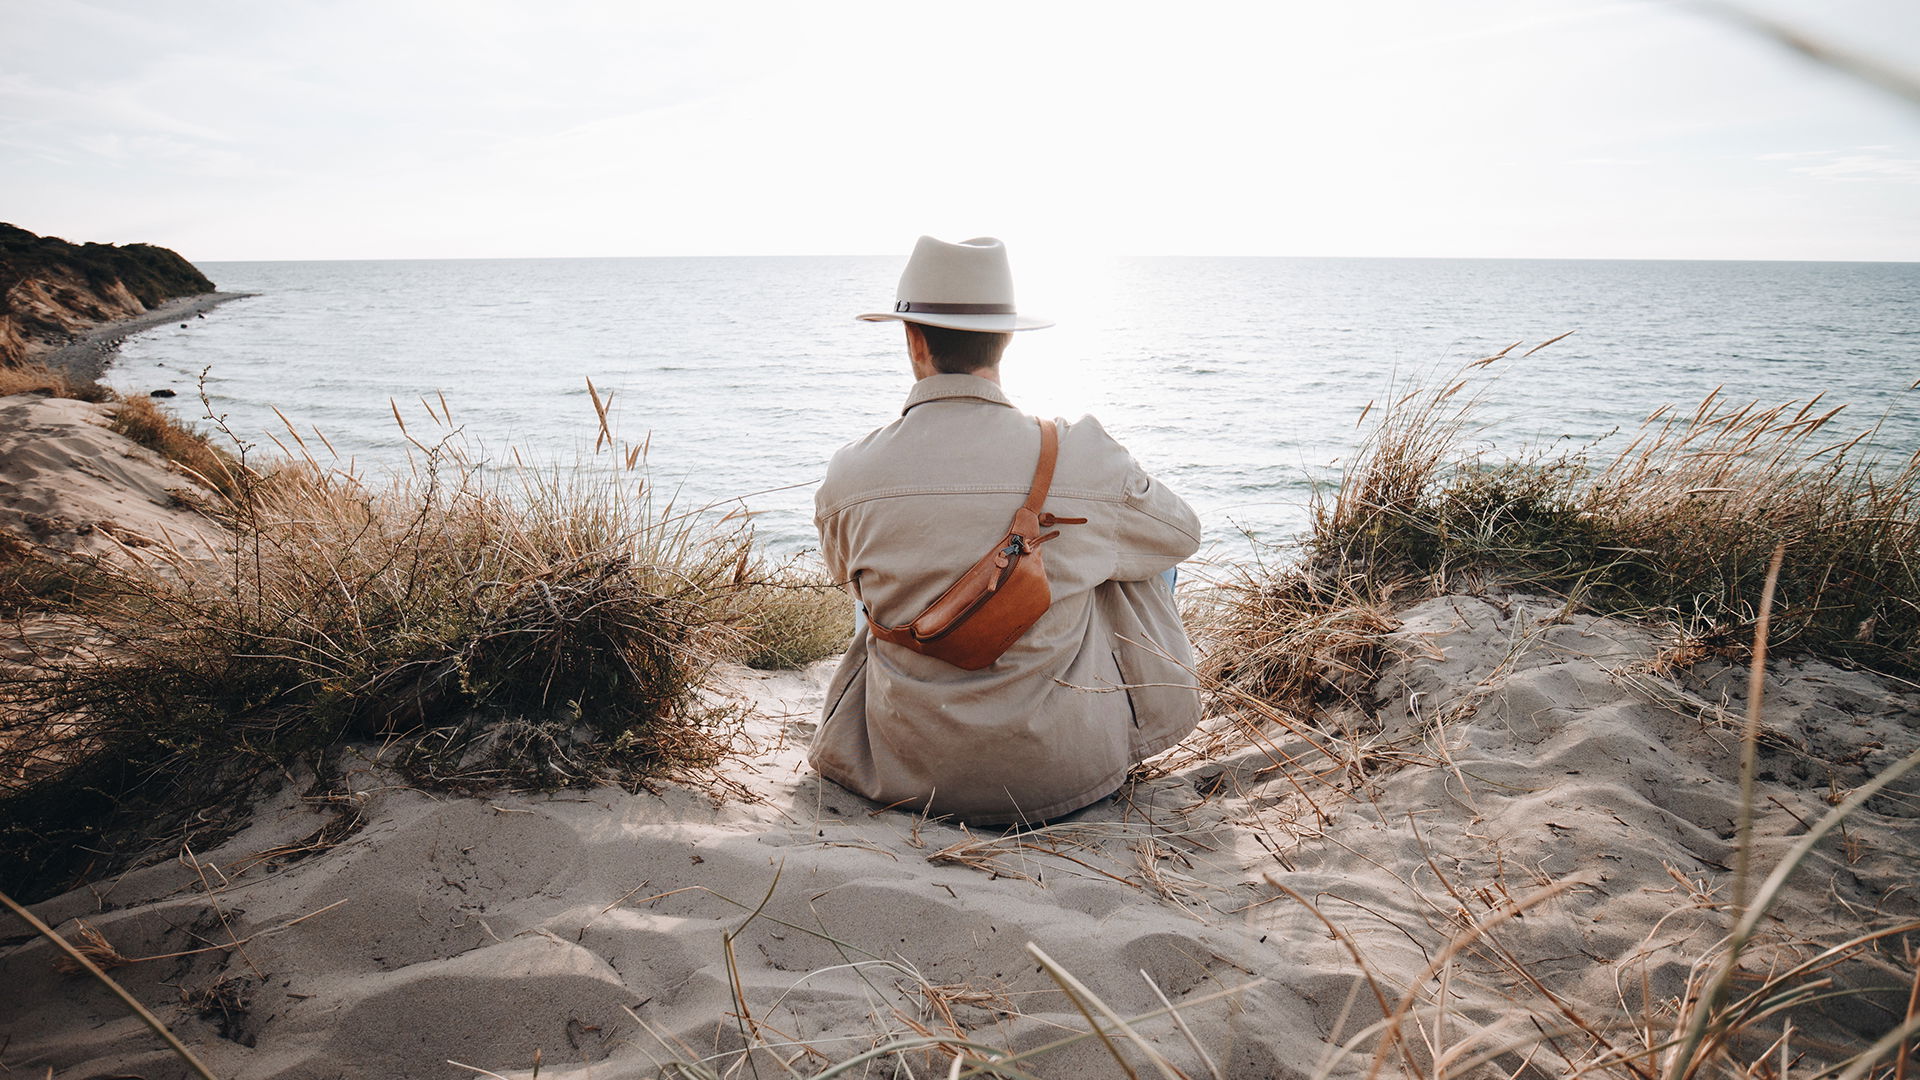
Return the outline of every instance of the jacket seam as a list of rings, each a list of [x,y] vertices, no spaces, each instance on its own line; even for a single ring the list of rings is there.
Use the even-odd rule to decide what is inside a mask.
[[[901,487],[877,490],[846,498],[818,515],[822,518],[829,518],[853,506],[874,500],[922,495],[973,494],[1027,494],[1030,486],[1001,485],[960,485],[936,487]],[[1053,489],[1048,498],[1069,498],[1087,501],[1121,505],[1129,501],[1127,497],[1081,490]]]
[[[1140,730],[1139,712],[1134,700],[1131,687],[1128,682],[1126,674],[1120,662],[1118,649],[1110,650],[1115,664],[1116,671],[1121,677],[1122,681],[1118,686],[1127,704],[1132,727],[1136,730]]]
[[[822,727],[832,718],[853,687],[855,680],[862,677],[870,659],[870,654],[865,649],[849,675],[847,681],[841,688],[840,692],[828,706],[823,714]]]
[[[1178,532],[1182,535],[1197,542],[1201,539],[1198,533],[1189,531],[1183,524],[1169,519],[1155,512],[1143,503],[1129,495],[1122,500],[1134,509]]]
[[[985,825],[1005,825],[1046,821],[1081,809],[1116,791],[1124,781],[1128,766],[1108,774],[1104,779],[1074,795],[1058,800],[1054,803],[1031,810],[1023,808],[1014,813],[989,813],[976,815],[956,814],[963,821]]]
[[[901,408],[903,416],[915,408],[928,404],[946,402],[973,401],[1000,407],[1015,408],[1012,402],[988,398],[975,393],[955,393],[927,397],[917,401],[910,401]]]
[[[1198,725],[1188,725],[1185,730],[1165,735],[1143,743],[1131,753],[1136,763],[1144,761],[1178,744]]]
[[[1163,561],[1169,557],[1165,551],[1140,551],[1122,550],[1116,552],[1116,559],[1122,560],[1129,559],[1138,559]],[[1127,578],[1125,579],[1109,579],[1112,580],[1146,580],[1144,579]],[[1179,562],[1185,562],[1187,558],[1183,557]],[[1178,565],[1170,562],[1169,566]],[[1164,572],[1159,570],[1156,574]]]

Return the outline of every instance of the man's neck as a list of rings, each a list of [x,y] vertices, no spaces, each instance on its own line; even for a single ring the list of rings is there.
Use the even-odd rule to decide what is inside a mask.
[[[914,359],[911,366],[916,381],[941,374],[930,362],[924,362]],[[1000,374],[997,366],[981,368],[963,373],[984,379],[997,385],[1001,384]]]

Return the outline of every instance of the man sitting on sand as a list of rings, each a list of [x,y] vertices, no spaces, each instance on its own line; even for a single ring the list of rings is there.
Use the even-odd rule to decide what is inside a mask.
[[[829,687],[810,760],[823,776],[876,802],[982,824],[1035,823],[1075,811],[1116,791],[1130,765],[1170,746],[1192,730],[1199,716],[1190,648],[1172,598],[1173,567],[1199,547],[1199,523],[1186,502],[1149,476],[1095,419],[1041,422],[1015,409],[1000,387],[999,361],[1014,332],[1052,325],[1016,311],[1004,246],[992,238],[950,244],[922,236],[900,280],[895,310],[859,318],[903,322],[914,383],[900,418],[837,452],[816,497],[816,522],[827,567],[858,599],[856,634]],[[972,670],[894,640],[974,565],[990,561],[1018,508],[1044,490],[1044,539],[1045,612],[989,663]],[[1055,425],[1058,451],[1049,486],[1044,483],[1042,423]],[[876,622],[894,641],[875,637]]]

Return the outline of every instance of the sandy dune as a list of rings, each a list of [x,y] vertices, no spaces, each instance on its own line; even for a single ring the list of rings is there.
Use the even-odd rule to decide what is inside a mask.
[[[111,559],[147,562],[171,548],[190,556],[203,556],[219,534],[191,505],[209,494],[195,481],[155,453],[108,429],[114,406],[25,394],[0,397],[0,530],[56,551]]]
[[[728,685],[755,707],[754,745],[728,771],[741,790],[725,800],[682,785],[634,795],[608,789],[470,799],[404,788],[366,747],[339,786],[286,790],[229,842],[79,888],[36,908],[70,938],[86,923],[127,957],[158,957],[113,969],[225,1078],[479,1076],[449,1061],[520,1077],[651,1077],[662,1060],[706,1058],[724,1072],[751,1038],[761,1076],[784,1075],[773,1054],[803,1073],[915,1031],[964,1031],[976,1042],[1022,1050],[1086,1029],[1085,1021],[1025,949],[1032,941],[1124,1016],[1160,1008],[1146,973],[1229,1077],[1310,1075],[1335,1044],[1380,1016],[1344,945],[1274,883],[1292,888],[1351,937],[1393,1002],[1469,919],[1485,921],[1556,884],[1565,890],[1499,925],[1491,937],[1544,986],[1593,1015],[1657,1013],[1726,929],[1739,742],[1721,698],[1740,695],[1746,672],[1710,662],[1667,677],[1651,673],[1654,639],[1625,623],[1563,616],[1548,602],[1450,597],[1406,611],[1373,718],[1348,716],[1350,742],[1265,730],[1255,746],[1220,719],[1122,793],[1060,824],[1021,834],[980,833],[869,805],[811,776],[802,761],[827,669],[777,675],[732,671]],[[1758,862],[1762,871],[1840,794],[1920,743],[1920,694],[1872,676],[1798,663],[1775,673],[1761,770]],[[17,1073],[65,1078],[187,1075],[146,1030],[86,976],[56,972],[49,944],[12,932],[0,944],[0,1061]],[[1782,943],[1855,932],[1879,916],[1919,914],[1920,788],[1911,777],[1826,843],[1795,880],[1764,932]],[[1482,946],[1445,967],[1453,1018],[1434,1035],[1443,1047],[1531,1008],[1558,1026],[1552,1004]],[[1889,964],[1840,974],[1881,992],[1795,1019],[1806,1047],[1886,1030],[1906,988]],[[1119,1074],[1106,1049],[1086,1038],[1028,1063],[1048,1078]],[[1188,1076],[1208,1075],[1196,1051],[1165,1017],[1135,1029]],[[946,1054],[907,1055],[914,1076],[945,1075]],[[1334,1065],[1335,1076],[1365,1072],[1365,1055]]]

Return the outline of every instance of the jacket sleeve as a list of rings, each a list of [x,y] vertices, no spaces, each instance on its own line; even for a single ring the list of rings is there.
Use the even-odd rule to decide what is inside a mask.
[[[848,585],[847,547],[844,529],[843,513],[828,516],[824,499],[817,496],[814,520],[820,544],[819,552],[830,581],[851,591]]]
[[[1187,503],[1164,484],[1154,479],[1130,457],[1122,491],[1123,501],[1113,532],[1116,557],[1111,579],[1120,581],[1143,580],[1161,573],[1192,555],[1199,548],[1201,527],[1197,517]]]

